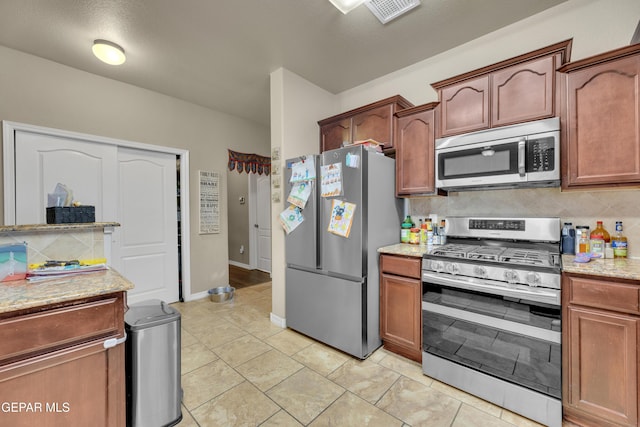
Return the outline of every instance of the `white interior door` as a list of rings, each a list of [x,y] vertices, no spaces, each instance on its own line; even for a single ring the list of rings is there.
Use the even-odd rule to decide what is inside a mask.
[[[46,224],[47,194],[53,191],[57,183],[63,183],[73,190],[74,198],[86,205],[95,205],[96,221],[119,222],[122,226],[114,228],[111,259],[111,265],[134,284],[135,288],[127,293],[130,304],[145,299],[158,298],[170,303],[179,299],[177,231],[176,156],[172,154],[108,144],[54,132],[48,133],[16,130],[14,140],[14,162],[15,188],[13,198],[15,202],[15,224]],[[11,199],[5,196],[5,204]]]
[[[258,265],[258,269],[267,272],[271,273],[271,225],[270,176],[259,175],[257,179],[257,211],[256,215],[257,223],[257,246],[258,252],[257,257]]]
[[[178,242],[176,192],[176,155],[121,147],[118,150],[118,219],[122,226],[114,229],[114,268],[135,284],[135,288],[127,294],[129,302],[133,303],[148,299],[160,299],[167,302],[176,302],[179,298],[178,251]]]
[[[18,131],[16,135],[15,158],[15,180],[16,224],[46,224],[47,194],[53,191],[58,182],[64,184],[73,191],[73,198],[85,205],[95,205],[96,221],[116,221],[116,206],[115,202],[117,191],[116,169],[117,147],[99,143],[30,132]]]

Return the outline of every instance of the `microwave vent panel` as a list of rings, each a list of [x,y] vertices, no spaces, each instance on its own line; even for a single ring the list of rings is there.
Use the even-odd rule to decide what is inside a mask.
[[[384,24],[398,17],[416,7],[420,4],[420,0],[368,0],[364,3],[379,20],[380,22]]]

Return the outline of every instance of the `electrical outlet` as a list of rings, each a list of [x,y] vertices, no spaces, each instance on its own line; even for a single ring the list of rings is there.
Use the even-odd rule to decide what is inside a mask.
[[[245,250],[244,245],[241,245],[239,250],[240,254],[244,254]]]

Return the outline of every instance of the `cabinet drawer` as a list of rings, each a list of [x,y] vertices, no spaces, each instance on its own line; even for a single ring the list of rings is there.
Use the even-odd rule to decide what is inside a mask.
[[[114,296],[96,301],[83,303],[46,311],[9,318],[0,321],[0,364],[7,361],[43,353],[75,343],[86,341],[96,338],[119,334],[123,331],[124,307],[122,296]]]
[[[640,313],[639,294],[640,287],[633,285],[603,280],[569,277],[568,282],[570,286],[569,302],[572,304],[578,304],[586,306],[602,308],[632,313]]]
[[[421,278],[421,258],[396,256],[390,255],[382,255],[380,260],[382,272],[387,273],[414,278]]]

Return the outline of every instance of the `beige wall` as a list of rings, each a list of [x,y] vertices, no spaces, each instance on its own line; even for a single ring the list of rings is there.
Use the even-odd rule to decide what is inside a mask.
[[[271,74],[271,141],[272,149],[277,146],[281,152],[280,168],[284,170],[284,160],[295,157],[319,152],[319,133],[317,121],[322,118],[330,116],[337,112],[338,105],[334,96],[287,70],[281,68]],[[285,186],[281,175],[272,174],[272,197],[273,195],[273,182],[278,179],[281,183],[281,193],[280,202],[272,202],[272,314],[281,319],[285,319],[285,263],[284,254],[285,234],[278,220],[280,212],[284,209],[287,196],[284,191]]]
[[[191,264],[191,293],[205,292],[209,288],[228,285],[227,207],[226,188],[227,148],[269,156],[269,128],[237,117],[221,113],[173,98],[84,72],[0,46],[0,120],[6,120],[188,150],[190,154]],[[221,172],[221,234],[198,235],[198,170]]]
[[[417,105],[437,100],[437,95],[429,84],[573,37],[572,61],[629,44],[640,18],[640,0],[570,0],[565,3],[466,44],[341,93],[335,96],[327,95],[327,107],[333,111],[308,117],[308,122],[301,122],[298,111],[308,108],[309,99],[298,99],[297,109],[293,104],[296,100],[284,97],[291,103],[290,108],[275,115],[272,106],[272,145],[282,144],[284,151],[292,150],[297,141],[281,137],[283,133],[306,129],[322,118],[397,94],[401,95]],[[628,225],[627,230],[632,237],[637,233],[638,216],[632,209],[639,204],[637,190],[618,191],[616,195],[603,195],[595,192],[578,195],[559,194],[558,190],[526,190],[517,193],[481,192],[475,194],[461,193],[447,199],[435,198],[417,199],[411,200],[411,208],[420,214],[439,211],[444,215],[465,214],[477,209],[497,214],[511,212],[523,215],[533,211],[541,215],[557,215],[565,219],[574,219],[574,224],[590,224],[600,217],[606,221],[609,231],[613,231],[612,221],[619,216]],[[274,275],[273,299],[274,313],[287,317],[281,310],[285,295],[283,274]],[[277,233],[274,226],[274,241],[278,240],[274,245],[274,271],[284,271],[283,232]],[[272,104],[275,96],[279,101],[288,88],[286,79],[279,79],[284,86],[274,95],[273,88],[274,77],[272,74]],[[623,212],[613,212],[627,197],[629,201]],[[282,208],[281,204],[274,206],[274,214]],[[506,202],[504,210],[499,208],[501,200]],[[589,210],[583,210],[583,204],[590,204]],[[601,200],[605,200],[601,212],[599,206]],[[639,251],[631,252],[640,257]],[[274,135],[274,128],[280,129]]]
[[[250,254],[249,241],[250,237],[249,228],[249,176],[246,172],[239,173],[235,171],[227,171],[228,221],[229,235],[228,242],[229,260],[234,261],[241,264],[250,265]],[[240,203],[240,197],[244,197],[244,204]],[[244,249],[244,253],[239,253],[242,246]]]

